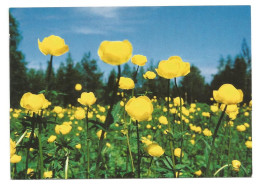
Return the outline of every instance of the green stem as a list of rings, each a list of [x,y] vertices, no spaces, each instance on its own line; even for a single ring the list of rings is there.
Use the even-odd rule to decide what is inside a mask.
[[[214,131],[212,143],[210,153],[207,164],[206,172],[206,176],[208,177],[210,164],[211,160],[212,154],[215,148],[215,141],[219,127],[220,127],[221,121],[223,119],[225,112],[227,108],[227,106],[226,104],[224,109],[225,110],[223,110],[221,115],[218,121],[215,131]]]
[[[40,123],[39,128],[38,138],[39,142],[39,148],[40,162],[40,179],[44,178],[43,177],[43,168],[44,170],[43,165],[43,154],[42,149],[41,134],[42,126]]]
[[[47,82],[46,83],[45,94],[46,96],[49,89],[49,84],[51,76],[52,68],[53,57],[51,54],[50,59],[50,61],[48,67],[48,71],[46,80]]]
[[[86,118],[86,129],[87,137],[86,141],[87,145],[86,143],[87,149],[87,177],[89,180],[90,176],[90,152],[89,143],[90,139],[89,128],[89,123],[88,118],[89,108],[87,105]]]
[[[137,147],[138,153],[137,168],[137,175],[139,179],[140,177],[140,167],[141,161],[140,150],[140,146],[139,139],[140,141],[139,135],[139,131],[138,122],[136,119],[136,125],[137,139]]]
[[[27,148],[26,157],[26,164],[25,168],[26,166],[25,171],[25,178],[27,178],[27,172],[29,160],[29,150],[32,143],[32,142],[34,135],[35,125],[33,121],[32,126],[32,130],[30,135],[28,144]]]
[[[231,131],[231,127],[229,124],[229,137],[228,150],[228,162],[227,162],[229,165],[230,159],[231,145],[231,141],[232,135]],[[228,169],[228,174],[227,177],[229,175],[230,171],[230,166]]]

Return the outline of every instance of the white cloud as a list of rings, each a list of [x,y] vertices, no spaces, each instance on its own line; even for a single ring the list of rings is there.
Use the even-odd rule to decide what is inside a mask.
[[[84,7],[80,8],[76,8],[75,10],[80,13],[88,15],[92,15],[101,17],[106,18],[117,18],[119,15],[119,11],[120,7],[89,7],[83,8]]]
[[[97,28],[81,27],[74,27],[73,26],[72,31],[76,33],[88,35],[93,34],[105,34],[105,32]]]

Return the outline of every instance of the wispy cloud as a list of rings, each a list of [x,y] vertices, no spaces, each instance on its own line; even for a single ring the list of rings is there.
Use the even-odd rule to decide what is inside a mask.
[[[98,28],[93,28],[87,27],[81,26],[83,27],[77,26],[79,27],[73,27],[72,26],[71,31],[75,33],[87,35],[96,34],[103,34],[107,33],[105,31]]]
[[[80,13],[84,15],[91,16],[89,15],[96,16],[106,18],[117,18],[119,17],[119,13],[120,7],[82,7],[78,8],[73,9],[78,13]]]

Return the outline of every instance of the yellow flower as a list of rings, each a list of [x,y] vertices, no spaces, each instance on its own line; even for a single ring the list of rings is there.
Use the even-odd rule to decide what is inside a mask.
[[[247,128],[243,125],[239,125],[238,124],[237,129],[239,132],[244,132],[246,129]]]
[[[143,73],[143,77],[146,79],[155,79],[156,78],[156,74],[155,73],[151,71],[147,71],[144,75]]]
[[[251,126],[247,123],[244,123],[244,125],[247,129],[248,128]]]
[[[140,55],[134,55],[131,59],[131,61],[132,63],[140,66],[144,66],[146,64],[147,60],[146,56]]]
[[[106,111],[105,107],[101,107],[100,106],[99,111],[104,113]]]
[[[130,78],[124,77],[120,77],[119,84],[119,88],[125,90],[133,89],[135,86],[134,81]]]
[[[132,51],[133,49],[131,43],[127,40],[123,40],[125,41],[103,41],[100,45],[100,46],[98,50],[98,54],[101,60],[105,62],[106,63],[113,65],[120,65],[127,62],[131,57],[132,55]]]
[[[80,131],[84,130],[83,129],[83,128],[79,126],[79,127],[76,128]]]
[[[109,149],[111,146],[111,144],[107,142],[106,145]]]
[[[148,145],[147,150],[148,154],[153,157],[159,157],[163,155],[165,151],[163,150],[161,146],[156,143],[152,143]]]
[[[81,149],[81,144],[78,144],[74,146],[78,149]]]
[[[11,157],[15,154],[16,150],[16,144],[10,137],[10,157]]]
[[[48,37],[45,37],[41,43],[39,39],[38,40],[38,46],[40,51],[45,55],[59,56],[64,54],[69,51],[69,48],[67,44],[66,46],[64,39],[61,38],[61,37],[53,35],[52,35]]]
[[[46,171],[45,173],[44,171],[43,178],[52,178],[53,174],[53,172],[51,171]]]
[[[181,154],[181,150],[182,152],[182,158],[184,156],[184,152],[180,149],[182,148],[175,148],[174,151],[174,155],[180,158]]]
[[[38,94],[38,95],[28,92],[24,94],[21,99],[20,102],[21,107],[25,108],[26,109],[31,111],[36,112],[42,109],[47,108],[50,104],[43,94]]]
[[[59,113],[58,116],[59,118],[63,118],[64,116],[64,114],[63,113]]]
[[[15,154],[11,156],[10,161],[10,162],[16,164],[14,163],[19,163],[21,161],[22,157],[16,154]]]
[[[63,124],[61,125],[56,125],[55,128],[55,132],[56,134],[60,134],[65,135],[71,132],[72,128],[70,125]]]
[[[180,177],[180,176],[184,174],[181,172],[176,172],[175,175],[176,173],[176,178]]]
[[[149,139],[145,137],[141,137],[141,142],[145,144],[147,146],[153,143],[153,142],[149,140]]]
[[[202,112],[202,116],[206,117],[210,117],[210,113],[208,112]]]
[[[231,84],[223,84],[218,90],[214,90],[213,92],[213,96],[215,100],[219,103],[222,103],[227,105],[231,105],[239,103],[243,101],[243,94],[242,90],[238,89],[237,89]]]
[[[125,106],[125,110],[127,111],[128,115],[129,115],[136,120],[141,121],[148,121],[151,117],[153,110],[153,106],[151,100],[146,96],[140,96],[136,98],[134,97],[129,100]]]
[[[57,136],[53,135],[51,135],[48,139],[47,141],[50,143],[54,142],[56,140]]]
[[[193,139],[191,139],[190,142],[193,146],[195,144],[195,140]]]
[[[150,129],[152,126],[149,124],[147,124],[146,127],[148,129]]]
[[[53,110],[53,112],[55,112],[57,114],[61,113],[63,111],[62,107],[58,106],[55,106]]]
[[[202,175],[202,171],[201,170],[197,170],[199,171],[194,172],[195,175],[200,176]]]
[[[180,102],[181,100],[181,103],[183,106],[184,102],[182,98],[180,99],[180,97],[177,97],[173,99],[174,106],[180,106]]]
[[[120,101],[120,106],[123,107],[124,106],[124,102],[122,101]]]
[[[75,111],[74,115],[77,120],[81,120],[85,118],[86,116],[85,110],[81,108],[79,108]]]
[[[164,116],[160,116],[159,118],[159,122],[164,125],[167,125],[168,123],[168,121],[166,117]]]
[[[31,175],[30,174],[32,175],[34,171],[34,170],[35,169],[29,168],[27,170],[27,175]]]
[[[214,105],[211,105],[210,108],[212,112],[217,112],[218,110],[218,106]]]
[[[201,133],[202,131],[201,127],[195,127],[194,131],[198,133]]]
[[[244,116],[248,117],[246,116],[249,116],[249,112],[245,112],[244,115]]]
[[[203,134],[206,136],[212,136],[212,132],[207,128],[203,130]]]
[[[82,85],[80,84],[76,84],[75,86],[75,90],[78,91],[82,90]]]
[[[101,138],[102,130],[99,130],[96,134],[99,139]],[[104,136],[104,140],[106,137],[107,131],[106,133],[105,131]]]
[[[99,120],[104,123],[106,119],[106,117],[107,116],[103,115],[101,116],[100,116]]]
[[[96,101],[96,98],[93,92],[88,92],[90,93],[84,92],[82,93],[80,98],[78,98],[78,102],[82,104],[82,105],[89,106],[93,105]]]
[[[252,149],[252,141],[246,141],[245,143],[246,147]]]
[[[186,76],[190,71],[190,64],[187,62],[183,62],[181,58],[182,57],[176,56],[172,56],[167,60],[163,60],[159,63],[158,68],[159,69],[155,69],[158,75],[164,78],[169,79],[170,79],[182,76]]]
[[[241,162],[237,160],[233,160],[232,162],[232,166],[234,171],[238,172],[241,165]]]

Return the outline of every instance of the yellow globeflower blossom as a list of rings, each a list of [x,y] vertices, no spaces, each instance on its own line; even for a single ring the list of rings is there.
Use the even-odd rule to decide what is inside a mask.
[[[210,117],[210,113],[208,112],[202,112],[202,116],[206,117]]]
[[[135,86],[134,81],[130,78],[124,77],[120,77],[119,84],[119,88],[125,90],[133,89]]]
[[[88,106],[89,106],[93,105],[96,101],[97,100],[93,92],[88,92],[90,93],[84,92],[82,93],[80,98],[78,98],[78,102],[83,105]]]
[[[204,135],[210,137],[208,136],[212,136],[212,132],[207,128],[203,130],[203,133]]]
[[[38,46],[40,51],[45,55],[59,56],[64,54],[69,51],[69,48],[67,44],[66,46],[64,39],[61,38],[61,37],[53,35],[52,35],[48,37],[45,37],[41,43],[39,39],[38,40]]]
[[[202,175],[202,171],[201,170],[197,170],[199,171],[194,172],[195,175],[200,176]]]
[[[71,132],[72,128],[70,125],[63,124],[61,125],[56,125],[55,128],[55,132],[56,134],[60,134],[65,135]]]
[[[212,112],[217,112],[218,110],[218,106],[214,105],[211,105],[210,108]]]
[[[102,130],[99,130],[96,134],[99,139],[101,138]],[[105,131],[104,136],[104,140],[106,137],[107,131],[106,133]]]
[[[132,55],[132,51],[133,49],[131,43],[127,40],[123,40],[125,41],[103,41],[100,45],[98,50],[98,54],[101,60],[105,62],[106,63],[113,65],[120,65],[127,62],[131,57]]]
[[[153,110],[153,106],[151,100],[146,96],[140,96],[136,98],[134,97],[129,100],[125,106],[125,109],[128,114],[129,115],[136,120],[141,121],[148,121],[151,117]]]
[[[249,112],[245,112],[244,115],[244,116],[248,117],[246,116],[249,116]]]
[[[107,116],[103,115],[101,116],[100,116],[99,120],[104,123],[106,119],[106,117]]]
[[[182,76],[186,76],[190,71],[190,64],[187,62],[183,62],[181,58],[182,57],[176,56],[172,56],[167,60],[163,60],[159,63],[158,68],[159,69],[155,69],[158,75],[166,79],[170,79]]]
[[[38,112],[40,110],[48,107],[51,103],[47,100],[43,94],[37,94],[39,95],[33,94],[30,92],[28,92],[24,94],[21,99],[20,102],[21,107],[25,108],[26,109],[34,112]]]
[[[120,106],[123,107],[124,106],[124,102],[122,101],[120,101]]]
[[[16,144],[10,137],[10,157],[11,157],[15,154],[16,150]]]
[[[47,141],[50,143],[54,142],[56,140],[57,136],[53,135],[51,135],[48,139]]]
[[[252,141],[246,141],[245,143],[246,147],[252,149]]]
[[[175,156],[180,158],[181,154],[181,148],[175,148],[174,150],[174,154]],[[182,150],[182,158],[184,156],[184,152]]]
[[[243,125],[239,125],[238,124],[237,129],[239,132],[244,132],[246,129],[247,128]]]
[[[10,161],[10,162],[16,164],[14,163],[19,163],[21,161],[22,157],[16,154],[15,154],[11,156]]]
[[[218,90],[214,90],[213,92],[213,96],[215,100],[219,103],[222,103],[228,105],[233,105],[239,103],[243,101],[243,94],[242,90],[238,89],[237,89],[231,84],[223,84]]]
[[[34,171],[34,169],[30,168],[28,168],[27,171],[27,175],[32,175]]]
[[[53,110],[53,112],[55,112],[57,114],[61,113],[63,111],[62,107],[58,106],[55,106]]]
[[[156,74],[155,73],[151,71],[147,71],[144,75],[143,73],[143,77],[146,79],[155,79],[156,78]]]
[[[79,108],[75,111],[74,115],[77,120],[81,120],[85,118],[86,116],[85,110],[81,108]]]
[[[163,150],[161,146],[156,143],[152,143],[147,146],[147,151],[150,156],[155,157],[159,157],[163,155],[165,151],[166,150]]]
[[[152,126],[149,124],[147,124],[146,127],[148,129],[150,129]]]
[[[177,97],[173,99],[174,106],[180,106],[180,102],[181,100],[181,103],[183,106],[184,102],[182,98],[180,99],[180,97]]]
[[[78,144],[74,146],[76,147],[74,148],[81,149],[81,144]]]
[[[109,149],[111,146],[111,144],[107,142],[106,145]]]
[[[143,66],[146,64],[147,60],[146,56],[140,55],[135,55],[131,58],[131,62],[136,65]]]
[[[251,126],[247,123],[244,123],[244,125],[247,129],[248,128]]]
[[[75,90],[78,91],[82,90],[82,85],[78,83],[78,84],[75,85]]]
[[[195,144],[195,140],[193,139],[191,139],[190,142],[193,146]]]
[[[233,160],[232,162],[232,166],[234,171],[238,172],[241,165],[241,162],[237,160]]]
[[[106,111],[105,107],[99,107],[99,111],[104,113]]]
[[[147,146],[153,143],[151,140],[145,137],[141,137],[141,140],[139,140]]]
[[[160,116],[159,118],[159,122],[164,125],[167,125],[168,123],[168,121],[166,117],[164,116]]]
[[[53,174],[53,172],[51,171],[46,171],[45,173],[44,171],[43,178],[52,178]]]

